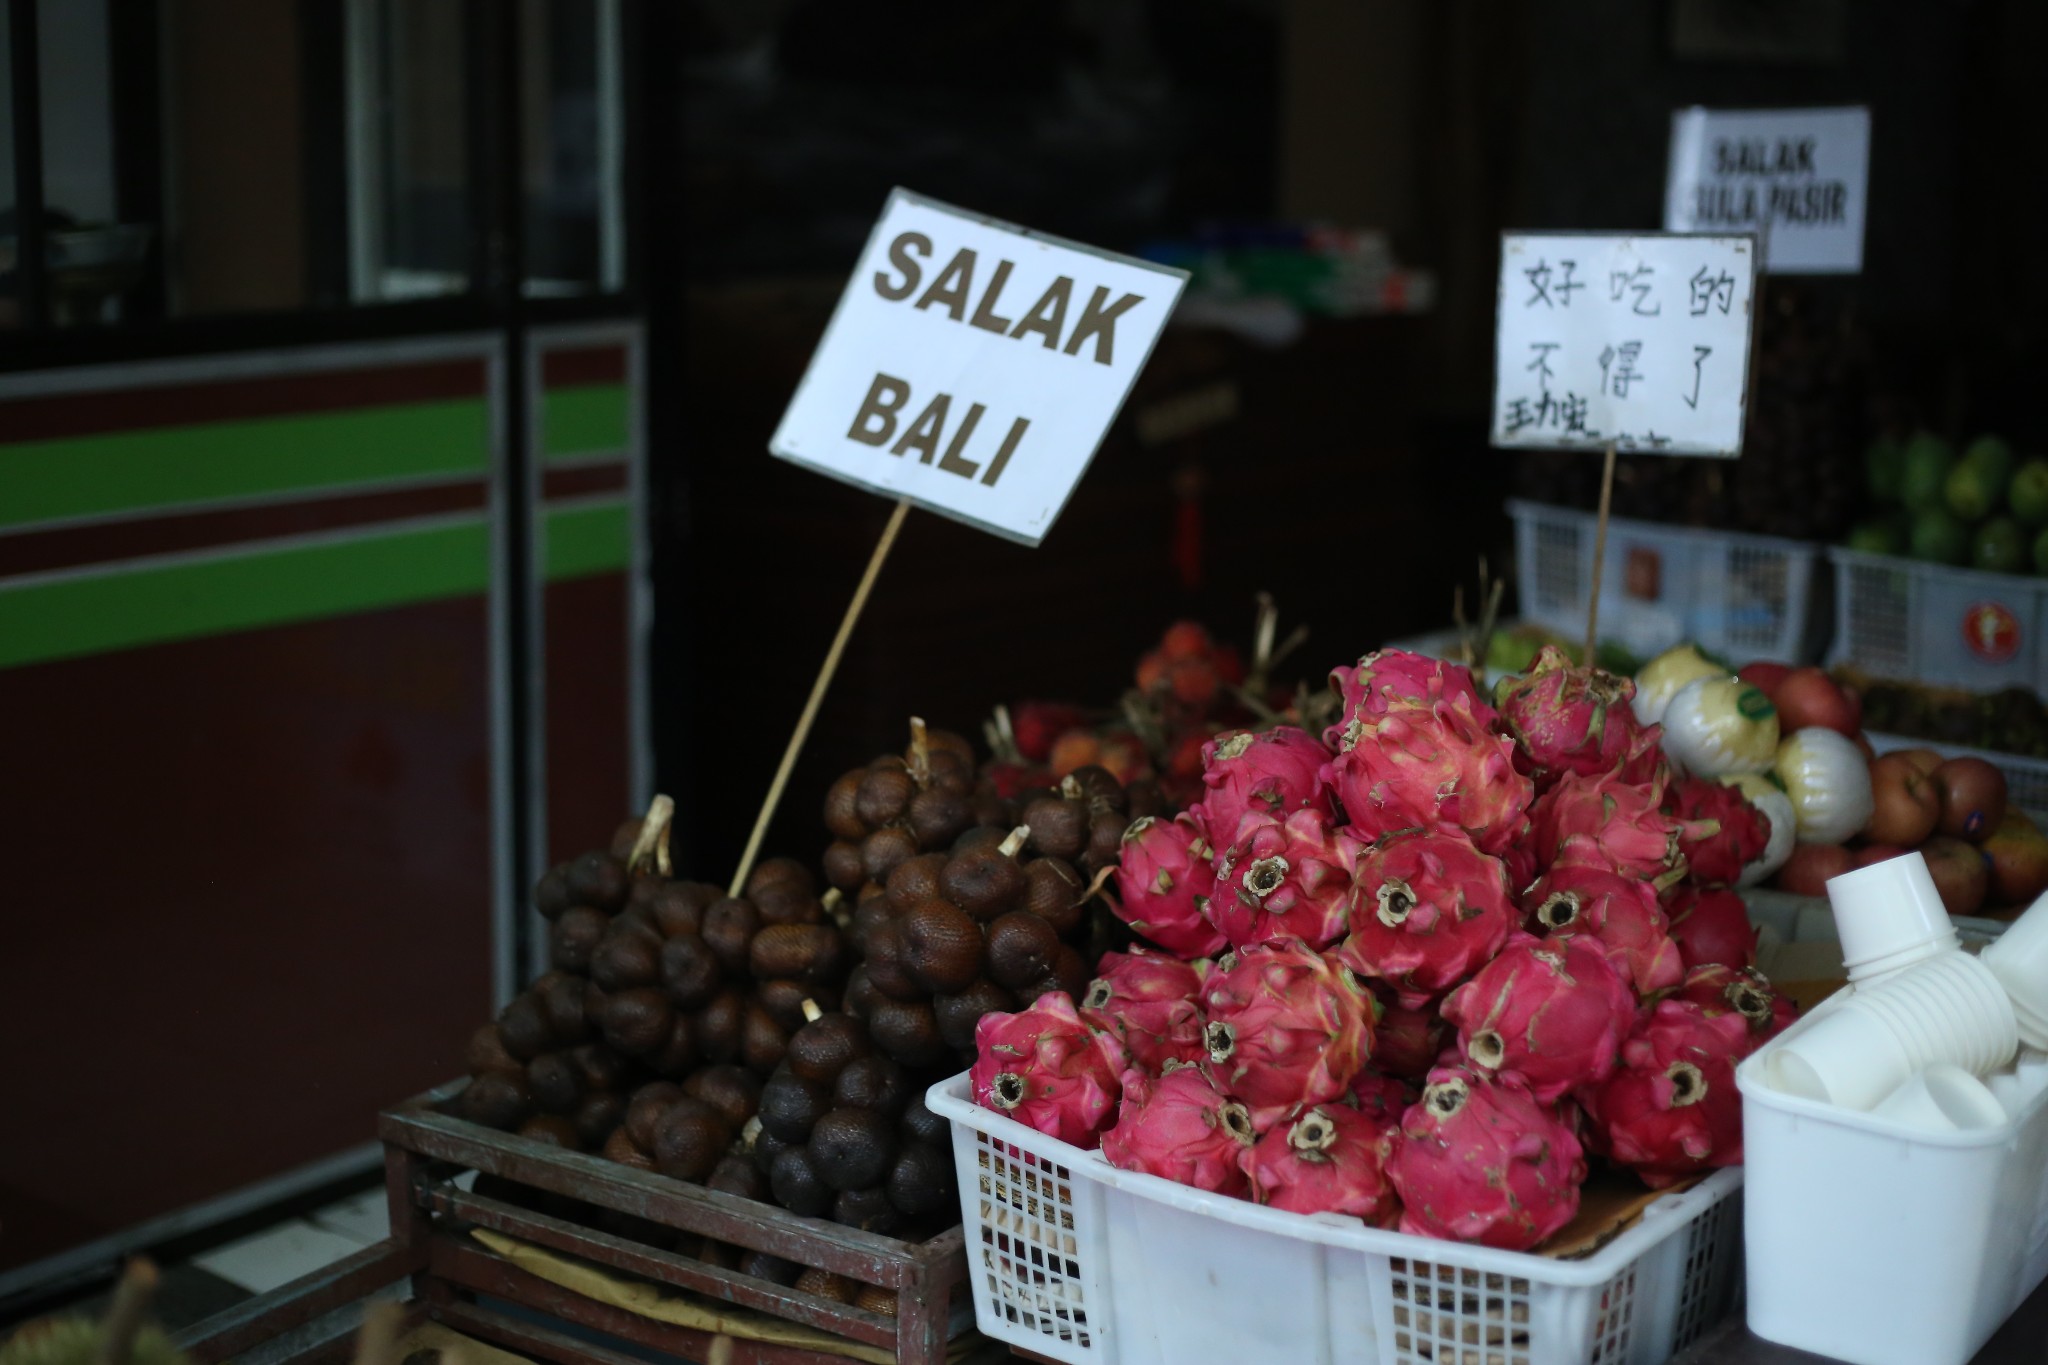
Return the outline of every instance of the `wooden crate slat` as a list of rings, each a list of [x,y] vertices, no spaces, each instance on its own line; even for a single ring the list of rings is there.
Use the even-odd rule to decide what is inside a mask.
[[[894,1288],[930,1280],[932,1269],[951,1253],[926,1243],[907,1243],[815,1218],[802,1217],[768,1204],[691,1185],[586,1154],[567,1151],[409,1105],[386,1113],[380,1126],[385,1140],[427,1157],[453,1161],[510,1180],[737,1245],[843,1274],[865,1283]],[[952,1278],[964,1277],[964,1265]]]
[[[691,1360],[703,1360],[715,1335],[653,1320],[582,1296],[534,1276],[488,1253],[438,1235],[430,1243],[429,1272],[437,1278],[614,1336]],[[846,1365],[849,1357],[735,1338],[735,1365]],[[944,1365],[943,1348],[937,1355],[898,1353],[900,1365]],[[436,1306],[436,1315],[452,1314],[455,1304]]]
[[[777,1317],[884,1347],[894,1347],[897,1337],[897,1322],[868,1312],[640,1244],[616,1236],[447,1187],[439,1187],[430,1195],[436,1208],[458,1218],[579,1257],[772,1314]]]

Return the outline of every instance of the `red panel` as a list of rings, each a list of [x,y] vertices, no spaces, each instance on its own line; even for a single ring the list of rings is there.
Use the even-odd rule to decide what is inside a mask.
[[[483,359],[460,359],[399,366],[320,370],[248,379],[201,380],[8,400],[0,443],[28,442],[128,430],[370,407],[483,395],[488,371]]]
[[[32,531],[0,536],[0,577],[74,565],[100,564],[142,556],[477,509],[486,506],[487,487],[479,480],[443,486],[330,496],[274,505],[148,516],[133,520]]]
[[[371,1139],[378,1108],[459,1072],[463,1037],[489,1013],[488,631],[485,603],[472,598],[0,672],[0,714],[9,718],[0,799],[9,856],[7,943],[0,955],[0,1038],[6,1039],[6,1117],[0,1136],[0,1267],[11,1266]]]
[[[623,573],[605,573],[545,587],[546,745],[549,859],[557,861],[602,844],[628,812],[631,798],[629,710],[628,577]]]
[[[622,457],[618,462],[565,468],[548,468],[543,470],[542,500],[549,501],[606,492],[621,492],[627,490],[629,470]]]
[[[603,345],[593,347],[553,348],[545,352],[542,359],[543,388],[550,389],[570,386],[627,382],[628,352],[624,345]]]

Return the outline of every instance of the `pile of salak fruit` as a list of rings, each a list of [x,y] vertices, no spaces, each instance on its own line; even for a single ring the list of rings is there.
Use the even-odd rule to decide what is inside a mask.
[[[1333,672],[1341,718],[1319,737],[1292,725],[1218,734],[1203,749],[1202,800],[1179,817],[1138,819],[1122,837],[1116,912],[1148,943],[1105,955],[1083,1000],[1051,991],[1020,1012],[981,1019],[971,1083],[978,1103],[1122,1167],[1293,1212],[1351,1214],[1373,1226],[1515,1250],[1535,1248],[1575,1217],[1591,1154],[1660,1188],[1742,1160],[1741,1107],[1732,1068],[1793,1017],[1754,968],[1756,937],[1734,887],[1769,844],[1770,820],[1733,785],[1680,775],[1630,705],[1633,683],[1548,651],[1489,701],[1465,667],[1390,649]]]

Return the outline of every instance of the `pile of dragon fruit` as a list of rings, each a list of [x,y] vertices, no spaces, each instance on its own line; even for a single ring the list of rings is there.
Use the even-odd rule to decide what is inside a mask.
[[[978,1103],[1127,1168],[1297,1213],[1334,1212],[1405,1232],[1519,1250],[1536,1247],[1575,1217],[1591,1154],[1660,1188],[1743,1159],[1735,1065],[1792,1018],[1753,967],[1756,939],[1734,885],[1766,853],[1770,821],[1732,785],[1677,776],[1629,704],[1634,684],[1548,651],[1489,702],[1466,668],[1390,649],[1333,672],[1342,718],[1319,738],[1291,725],[1217,735],[1204,749],[1203,800],[1176,819],[1139,819],[1123,836],[1117,913],[1152,946],[1106,954],[1083,1001],[1049,992],[1024,1011],[981,1019],[971,1083]]]

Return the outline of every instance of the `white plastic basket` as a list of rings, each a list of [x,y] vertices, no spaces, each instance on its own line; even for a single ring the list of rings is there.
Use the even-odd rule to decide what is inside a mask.
[[[1762,1069],[1773,1048],[1802,1031],[1805,1020],[1738,1066],[1737,1080],[1744,1097],[1748,1325],[1759,1337],[1861,1365],[1963,1365],[2048,1274],[2048,1077],[2039,1077],[2008,1123],[1999,1129],[1909,1136],[1864,1114],[1778,1093],[1764,1084]]]
[[[1981,758],[2001,770],[2007,780],[2008,802],[2038,815],[2048,813],[2048,761],[1995,751],[1943,743],[1878,732],[1865,732],[1874,750],[1880,754],[1902,749],[1921,748],[1931,749],[1946,758],[1963,757]]]
[[[1646,657],[1688,639],[1742,664],[1756,659],[1800,664],[1817,660],[1825,641],[1826,618],[1815,602],[1825,589],[1814,570],[1823,557],[1817,544],[1779,538],[1610,517],[1600,604],[1599,633]],[[1515,522],[1521,616],[1572,638],[1582,636],[1586,620],[1597,525],[1596,514],[1512,499],[1506,505]]]
[[[1650,1205],[1639,1223],[1584,1260],[1563,1261],[1369,1229],[1356,1219],[1279,1211],[1111,1167],[1098,1152],[1081,1150],[975,1105],[966,1073],[930,1088],[926,1103],[952,1122],[969,1270],[979,1331],[1067,1365],[1199,1365],[1203,1362],[1278,1361],[1304,1365],[1656,1365],[1695,1340],[1725,1312],[1735,1281],[1742,1171],[1736,1167]]]
[[[1830,665],[1851,665],[1875,676],[1988,691],[2015,684],[2037,688],[2048,675],[2048,577],[2012,575],[1949,567],[1835,547],[1828,552],[1836,567],[1838,621]]]

